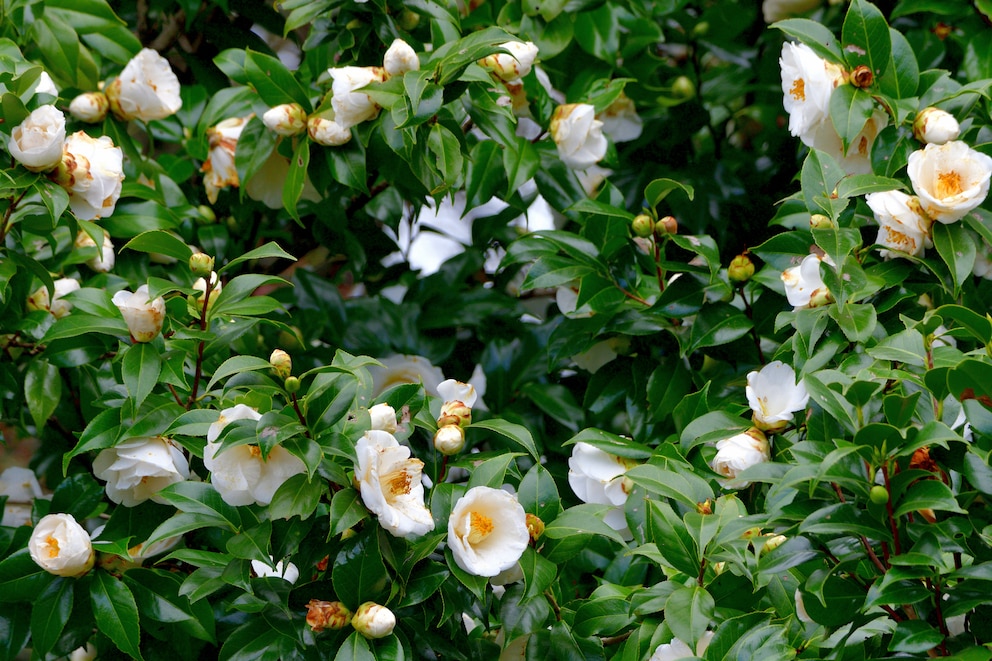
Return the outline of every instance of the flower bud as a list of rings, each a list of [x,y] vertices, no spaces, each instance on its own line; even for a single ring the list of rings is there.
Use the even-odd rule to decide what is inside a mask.
[[[41,519],[35,527],[28,542],[29,553],[33,561],[49,573],[65,577],[78,577],[88,572],[94,566],[95,556],[89,534],[70,514],[49,514]]]
[[[676,219],[672,216],[667,216],[660,219],[655,226],[655,232],[660,235],[675,234],[678,232],[678,224]]]
[[[704,515],[711,515],[713,512],[711,499],[707,499],[704,501],[697,503],[696,508],[697,513]]]
[[[316,634],[326,629],[338,630],[348,625],[353,615],[341,601],[326,601],[311,599],[306,606],[307,610],[306,622]]]
[[[434,437],[434,445],[436,450],[445,455],[451,456],[458,453],[464,448],[465,442],[465,437],[464,430],[457,424],[448,424],[439,428]]]
[[[419,69],[419,60],[416,53],[408,43],[401,39],[395,39],[384,55],[383,67],[390,76],[402,75],[409,71],[415,71]]]
[[[640,214],[633,219],[631,226],[634,233],[637,237],[646,238],[652,235],[654,231],[654,220],[646,214]]]
[[[281,136],[292,136],[297,135],[305,131],[307,127],[307,116],[305,110],[297,103],[280,104],[271,108],[263,114],[262,120],[264,125],[270,130]]]
[[[201,205],[196,209],[199,215],[196,219],[197,224],[207,225],[215,223],[217,219],[216,214],[210,206],[206,205]]]
[[[812,214],[810,218],[810,225],[811,229],[830,229],[834,227],[834,223],[828,216],[821,214]]]
[[[44,285],[30,295],[27,302],[28,310],[47,310],[58,320],[68,315],[74,306],[69,302],[61,298],[81,288],[80,283],[72,278],[61,278],[54,281],[54,289],[53,294],[50,298],[48,290]]]
[[[79,95],[74,98],[70,104],[69,109],[69,113],[76,119],[88,123],[100,123],[105,119],[109,109],[109,102],[105,94],[101,92],[88,92]]]
[[[834,298],[830,291],[825,287],[821,287],[814,291],[810,298],[809,307],[811,308],[822,307],[831,303],[834,302]]]
[[[870,68],[864,65],[859,65],[850,73],[850,81],[853,86],[863,89],[870,87],[873,83],[873,74]]]
[[[403,9],[400,13],[397,19],[398,25],[405,31],[409,32],[415,29],[420,24],[420,15],[417,13],[408,9]]]
[[[748,281],[755,273],[755,267],[753,263],[746,254],[742,254],[735,257],[731,262],[728,268],[728,276],[732,283],[743,283]]]
[[[308,134],[315,143],[325,146],[340,146],[345,144],[350,141],[352,135],[350,129],[343,127],[335,121],[314,115],[307,120],[307,126]]]
[[[462,427],[466,427],[471,424],[472,418],[472,408],[461,401],[455,400],[453,401],[446,401],[442,406],[438,422],[439,427],[450,425],[457,425]]]
[[[887,489],[881,485],[875,485],[870,489],[869,498],[871,502],[877,505],[885,505],[889,500],[889,494]]]
[[[391,406],[383,403],[372,406],[369,410],[371,422],[371,428],[377,430],[385,431],[389,433],[395,433],[397,429],[397,421],[395,409]]]
[[[917,114],[913,124],[913,135],[922,143],[942,145],[957,139],[960,133],[960,126],[954,116],[947,112],[934,107],[928,107]]]
[[[362,604],[355,613],[351,621],[353,627],[361,634],[367,638],[374,639],[386,637],[392,633],[396,623],[395,615],[387,608],[370,601]]]
[[[194,253],[189,260],[189,267],[193,274],[200,277],[204,277],[212,272],[214,265],[214,258],[204,253]]]
[[[761,554],[773,551],[787,541],[787,539],[784,535],[778,534],[766,535],[764,544],[761,549]]]
[[[515,81],[528,75],[531,71],[539,50],[533,42],[526,42],[512,41],[498,45],[510,53],[495,53],[479,60],[479,65],[490,71],[500,79],[507,82]]]
[[[121,290],[114,294],[112,301],[119,309],[128,327],[132,339],[136,342],[150,342],[158,335],[162,328],[165,317],[165,303],[163,297],[150,298],[148,285],[142,285],[133,293],[126,290]]]
[[[726,564],[723,560],[719,562],[711,563],[711,568],[716,576],[720,576],[724,572],[726,568]]]
[[[528,513],[526,516],[526,524],[528,532],[532,541],[535,542],[541,537],[545,529],[545,524],[538,516]]]
[[[271,354],[269,360],[270,364],[280,378],[284,380],[290,376],[292,371],[292,359],[288,353],[281,349],[277,348]]]
[[[64,116],[54,105],[45,105],[34,110],[19,124],[13,128],[7,146],[11,156],[31,172],[41,172],[51,170],[60,164],[63,156],[63,143],[66,137]]]
[[[294,394],[300,390],[301,384],[299,378],[294,376],[289,376],[285,381],[284,386],[286,391],[290,394]]]
[[[743,532],[741,537],[746,540],[750,540],[761,535],[761,527],[753,527],[748,529]]]
[[[694,97],[696,93],[696,88],[693,82],[686,76],[678,76],[673,83],[671,88],[676,97],[686,100],[688,100]]]
[[[207,311],[212,307],[223,288],[216,272],[210,271],[210,290],[205,305]],[[193,284],[193,288],[202,294],[198,296],[192,296],[190,299],[194,306],[195,310],[202,312],[204,308],[203,294],[207,293],[207,282],[205,278],[201,277],[196,280]]]

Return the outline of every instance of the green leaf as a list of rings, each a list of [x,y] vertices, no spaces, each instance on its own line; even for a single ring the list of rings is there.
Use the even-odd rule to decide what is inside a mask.
[[[900,621],[892,633],[892,637],[889,647],[889,651],[913,654],[923,654],[936,648],[944,639],[944,635],[925,621],[919,620]]]
[[[123,317],[105,317],[78,313],[74,313],[56,321],[48,330],[42,339],[42,343],[48,343],[58,339],[70,338],[91,333],[100,333],[124,337],[129,337],[129,331]]]
[[[468,66],[489,55],[501,51],[498,45],[514,40],[513,36],[498,27],[488,27],[473,33],[463,38],[446,43],[441,47],[435,50],[429,62],[423,63],[423,69],[435,71],[435,82],[443,87],[459,78]]]
[[[158,622],[178,625],[178,629],[186,634],[208,642],[214,642],[214,614],[207,601],[199,601],[192,605],[187,597],[179,595],[178,591],[183,581],[181,577],[168,571],[134,567],[125,573],[123,580],[131,590],[142,617]]]
[[[454,188],[459,185],[463,170],[463,159],[460,140],[447,128],[439,123],[433,125],[428,135],[427,148],[434,156],[436,167],[448,188]],[[442,191],[430,191],[434,194]]]
[[[562,445],[567,446],[582,442],[588,443],[608,453],[632,459],[645,459],[652,456],[651,448],[629,438],[594,428],[585,428]]]
[[[139,616],[134,596],[124,583],[104,571],[94,571],[90,589],[90,599],[98,630],[112,640],[123,653],[137,659],[142,659],[139,643],[140,639]]]
[[[157,347],[150,343],[137,343],[127,349],[122,362],[122,375],[129,397],[133,400],[136,411],[152,391],[158,382],[162,364],[160,355]]]
[[[507,150],[502,149],[494,140],[483,140],[476,144],[472,149],[469,157],[468,170],[466,178],[466,208],[475,208],[489,201],[497,192],[505,181],[503,165],[503,155]]]
[[[470,489],[477,486],[484,486],[498,489],[503,484],[506,471],[515,458],[524,454],[504,452],[497,456],[479,463],[473,467],[467,486]]]
[[[894,516],[898,517],[911,512],[922,509],[928,509],[954,512],[964,514],[968,513],[961,508],[949,487],[938,480],[921,480],[910,486],[903,497],[897,504]]]
[[[52,365],[42,358],[36,358],[30,362],[25,372],[24,383],[24,393],[28,408],[39,434],[55,411],[61,400],[62,381],[58,368]]]
[[[770,26],[781,30],[786,34],[805,44],[821,57],[831,62],[840,64],[844,62],[844,57],[837,39],[831,30],[823,25],[812,20],[799,18],[794,18],[776,22]]]
[[[343,642],[334,657],[334,661],[378,661],[372,652],[366,639],[357,631],[353,631]]]
[[[168,436],[174,435],[206,436],[211,425],[219,420],[219,412],[211,409],[195,409],[182,413],[162,434]]]
[[[507,187],[504,197],[508,198],[537,173],[541,163],[540,156],[533,144],[522,138],[518,138],[516,143],[503,150],[503,167],[506,171]]]
[[[552,584],[557,574],[557,565],[535,551],[532,547],[527,547],[519,561],[526,586],[525,599],[537,597],[543,594]]]
[[[358,490],[353,488],[346,488],[335,492],[331,502],[330,513],[331,528],[329,533],[331,537],[336,536],[352,527],[369,516],[369,512],[364,505]]]
[[[888,66],[892,48],[888,25],[879,9],[865,0],[853,0],[845,18],[842,30],[843,45],[848,68],[852,70],[859,65],[867,66],[875,77],[881,76]]]
[[[892,52],[888,65],[879,81],[880,90],[886,95],[899,99],[906,99],[915,96],[919,83],[920,71],[916,54],[906,37],[900,32],[890,27],[889,32]]]
[[[290,161],[288,173],[283,184],[282,201],[285,208],[294,219],[299,221],[297,206],[304,190],[307,178],[307,173],[310,160],[310,142],[306,140],[300,140]]]
[[[266,562],[270,561],[270,541],[272,534],[272,520],[266,520],[260,524],[243,530],[239,533],[229,538],[225,546],[225,550],[236,558]]]
[[[804,374],[803,379],[812,399],[833,418],[844,425],[850,431],[855,431],[858,427],[853,407],[842,395],[825,384],[815,374]]]
[[[193,253],[189,246],[180,238],[173,234],[162,230],[153,230],[137,235],[122,247],[147,253],[157,253],[174,258],[185,264]]]
[[[837,306],[831,306],[828,313],[838,324],[848,341],[855,343],[864,343],[871,337],[875,330],[877,323],[877,315],[875,307],[870,304],[848,304],[842,309]]]
[[[753,326],[752,321],[738,309],[726,303],[717,303],[703,307],[691,327],[688,339],[680,338],[680,342],[684,342],[682,348],[682,356],[687,356],[702,348],[728,344],[746,335]]]
[[[829,111],[833,125],[842,142],[845,155],[851,149],[855,140],[864,128],[867,121],[872,116],[874,109],[874,102],[869,92],[850,85],[841,85],[831,95],[829,105]]]
[[[982,316],[970,309],[959,305],[948,304],[938,308],[934,313],[946,322],[953,321],[957,327],[965,329],[982,344],[992,343],[992,322],[987,316]]]
[[[217,368],[207,386],[206,390],[211,391],[219,382],[236,374],[251,371],[256,371],[266,369],[271,369],[271,365],[268,360],[263,359],[256,356],[235,356],[228,359]]]
[[[676,637],[686,642],[693,650],[699,639],[706,631],[713,618],[715,609],[715,600],[704,588],[698,585],[694,585],[690,587],[682,587],[673,592],[669,597],[665,606],[665,620]]]
[[[441,108],[443,103],[443,88],[432,82],[433,72],[427,70],[407,71],[402,78],[404,88],[409,105],[410,113],[405,122],[398,124],[397,128],[401,128],[419,125],[433,118]],[[487,197],[483,202],[488,201]]]
[[[577,608],[574,618],[573,631],[577,636],[586,637],[595,635],[604,636],[615,634],[633,622],[634,618],[630,611],[627,599],[622,597],[591,599],[585,601]]]
[[[584,504],[569,508],[552,522],[546,526],[544,536],[548,539],[559,539],[574,536],[587,536],[596,535],[606,537],[624,545],[623,538],[597,515],[609,508],[601,505]]]
[[[488,420],[475,422],[466,428],[466,430],[475,428],[480,429],[484,429],[498,433],[511,441],[528,452],[535,460],[539,460],[539,452],[530,431],[525,427],[499,419]]]
[[[554,478],[548,470],[539,464],[534,464],[521,481],[517,490],[517,497],[525,512],[535,515],[543,521],[550,521],[556,518],[561,511],[560,496]]]
[[[647,185],[645,189],[645,197],[648,203],[652,207],[657,207],[673,190],[682,190],[687,196],[690,201],[694,199],[694,190],[692,186],[667,178],[660,178],[654,180]]]
[[[30,556],[29,551],[26,547],[17,551],[0,561],[0,603],[23,602],[30,602],[36,599],[56,577],[42,569]]]
[[[963,283],[970,280],[977,253],[975,242],[972,237],[960,223],[946,224],[937,222],[932,226],[932,237],[934,245],[938,253],[950,270],[954,284],[955,298],[959,295],[960,289]]]
[[[835,197],[835,191],[840,180],[845,177],[846,173],[829,154],[815,149],[810,149],[801,171],[802,191],[804,201],[810,214],[824,214],[834,219],[848,206],[848,200]]]
[[[650,493],[673,499],[691,507],[712,497],[712,490],[704,479],[690,472],[682,473],[652,464],[642,464],[630,468],[624,475],[634,483],[641,486]]]
[[[312,109],[308,95],[294,76],[278,58],[247,49],[245,53],[244,68],[248,84],[255,88],[261,98],[267,105],[272,106],[288,103],[297,103],[309,113]]]
[[[379,526],[367,526],[362,533],[345,541],[333,562],[332,577],[335,592],[340,600],[352,611],[366,601],[375,601],[380,604],[388,592],[390,577],[382,560],[378,539]]]
[[[235,507],[227,504],[212,485],[200,482],[185,481],[170,485],[158,492],[159,498],[174,506],[184,513],[199,515],[224,524],[232,530],[239,530],[242,524],[240,515]],[[152,542],[151,538],[148,543]]]
[[[304,521],[314,512],[321,497],[325,491],[325,486],[322,479],[311,479],[304,473],[292,476],[279,487],[273,496],[269,509],[269,515],[274,519],[288,519],[294,516],[300,516]]]
[[[54,647],[67,623],[72,612],[74,579],[57,577],[37,598],[31,610],[31,634],[33,651],[43,656]]]
[[[899,180],[870,174],[856,174],[843,178],[836,187],[838,197],[843,198],[857,197],[870,193],[898,190],[906,190],[906,185]]]

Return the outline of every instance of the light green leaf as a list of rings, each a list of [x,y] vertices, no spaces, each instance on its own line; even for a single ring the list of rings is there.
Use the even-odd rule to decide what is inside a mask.
[[[704,588],[698,585],[679,588],[669,596],[665,606],[665,620],[677,638],[685,642],[694,649],[699,639],[706,631],[713,618],[715,609],[715,600]]]
[[[848,153],[852,148],[856,149],[855,141],[874,111],[874,101],[868,92],[850,85],[843,85],[834,90],[830,97],[829,108],[830,117],[834,127],[842,142],[844,153]]]
[[[129,397],[133,400],[136,411],[152,391],[158,382],[162,363],[158,349],[150,343],[136,343],[127,349],[122,362],[122,375]]]
[[[189,246],[180,238],[172,233],[161,230],[152,230],[138,235],[125,244],[122,249],[129,249],[149,253],[156,253],[175,258],[185,264],[193,253]]]
[[[651,207],[655,207],[659,204],[674,190],[682,190],[687,196],[690,201],[694,199],[694,190],[692,186],[667,178],[658,178],[649,183],[645,189],[645,197],[648,203]]]
[[[528,452],[535,460],[539,460],[539,452],[530,431],[525,427],[499,419],[488,420],[475,422],[466,428],[467,430],[475,428],[484,429],[495,432],[505,437]]]

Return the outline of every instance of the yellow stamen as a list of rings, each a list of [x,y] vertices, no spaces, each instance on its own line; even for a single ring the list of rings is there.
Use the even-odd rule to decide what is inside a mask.
[[[794,82],[792,88],[790,89],[790,93],[796,101],[805,101],[805,90],[804,92],[805,83],[802,78],[797,78]]]
[[[393,496],[405,495],[411,492],[412,478],[405,468],[402,468],[385,475],[382,481],[388,491],[388,495]]]
[[[60,549],[59,545],[58,540],[51,536],[48,536],[45,541],[48,548],[48,554],[49,558],[57,558],[60,553]]]
[[[251,457],[257,459],[261,458],[262,455],[260,447],[257,445],[249,445],[248,447]]]
[[[470,525],[471,529],[468,536],[468,540],[470,544],[477,544],[481,542],[489,536],[494,531],[494,527],[492,519],[480,513],[474,511],[470,513],[471,520]]]
[[[938,174],[938,179],[936,187],[936,198],[945,199],[954,195],[961,193],[963,189],[960,175],[954,171]]]

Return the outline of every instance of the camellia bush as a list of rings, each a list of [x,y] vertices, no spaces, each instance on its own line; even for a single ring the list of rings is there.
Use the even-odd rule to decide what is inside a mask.
[[[620,661],[943,658],[992,660],[992,280],[992,4],[987,0],[894,1],[736,0],[277,0],[3,0],[0,4],[0,143],[6,152],[0,182],[0,659],[616,659]]]

